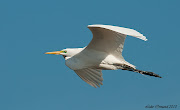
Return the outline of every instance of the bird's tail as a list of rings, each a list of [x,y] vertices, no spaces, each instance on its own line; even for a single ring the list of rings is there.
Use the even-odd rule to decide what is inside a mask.
[[[153,73],[155,72],[144,71],[133,68],[127,65],[122,65],[124,66],[120,66],[124,68],[121,70],[126,70],[139,73],[145,75],[147,75],[156,77],[163,78],[157,74]]]

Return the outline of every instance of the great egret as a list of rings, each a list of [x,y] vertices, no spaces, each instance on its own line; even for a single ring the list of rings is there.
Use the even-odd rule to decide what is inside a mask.
[[[141,39],[145,41],[147,40],[145,36],[144,36],[138,32],[132,29],[115,26],[107,25],[88,25],[88,28],[92,31],[93,37],[93,38],[89,44],[89,45],[83,48],[69,48],[61,50],[62,51],[47,52],[44,54],[50,54],[63,55],[65,59],[65,63],[70,69],[74,70],[77,75],[83,80],[92,86],[96,88],[97,86],[100,87],[103,83],[102,84],[103,79],[102,74],[102,70],[115,70],[119,69],[131,71],[143,74],[161,78],[160,76],[152,72],[144,71],[136,69],[135,66],[129,63],[123,58],[122,54],[124,42],[127,35],[135,37]]]

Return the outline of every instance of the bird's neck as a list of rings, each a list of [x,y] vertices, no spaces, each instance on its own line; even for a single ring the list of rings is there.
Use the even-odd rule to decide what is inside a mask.
[[[69,49],[68,50],[69,54],[63,58],[65,58],[65,60],[66,60],[81,52],[84,48],[71,48]]]

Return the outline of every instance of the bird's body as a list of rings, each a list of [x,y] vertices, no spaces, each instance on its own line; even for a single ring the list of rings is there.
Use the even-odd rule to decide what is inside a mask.
[[[66,62],[65,60],[66,67],[67,65],[70,69],[74,70],[78,70],[84,68],[93,68],[107,70],[113,70],[120,69],[117,65],[117,64],[121,65],[125,64],[130,66],[134,68],[135,68],[135,66],[127,62],[123,59],[118,59],[112,55],[110,54],[108,54],[104,52],[99,52],[95,50],[91,50],[87,52],[84,52],[87,54],[81,54],[79,57],[78,54],[81,52],[86,48],[77,48],[79,49],[75,48],[77,49],[65,49],[68,51],[78,51],[79,53],[75,53],[72,57],[65,57]],[[93,56],[95,57],[92,57]],[[102,57],[103,56],[105,57]]]
[[[93,38],[89,45],[83,48],[74,48],[65,49],[61,51],[52,52],[48,52],[45,54],[59,54],[64,56],[65,60],[65,64],[71,69],[75,71],[80,78],[89,84],[94,87],[102,85],[103,78],[102,77],[102,70],[115,70],[119,69],[131,71],[152,76],[159,77],[161,77],[157,75],[152,72],[149,72],[145,71],[137,70],[134,65],[131,64],[126,61],[125,60],[122,55],[123,48],[125,39],[127,35],[128,35],[147,41],[146,37],[141,34],[135,30],[126,28],[108,25],[89,25],[88,28],[92,31],[93,35]]]

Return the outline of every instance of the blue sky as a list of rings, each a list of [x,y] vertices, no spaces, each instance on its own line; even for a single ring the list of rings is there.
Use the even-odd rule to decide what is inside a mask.
[[[153,0],[149,1],[141,0],[98,0],[100,1],[92,0],[87,1],[83,0],[66,1],[56,0],[31,0],[27,1],[23,0],[5,0],[0,2],[0,48],[1,52],[0,63],[0,109],[5,110],[90,110],[146,110],[145,105],[178,105],[179,109],[180,99],[179,60],[180,53],[179,50],[180,46],[179,42],[180,40],[179,33],[180,27],[179,0]],[[48,51],[54,51],[69,48],[83,47],[87,45],[92,38],[92,34],[86,26],[90,24],[108,24],[132,28],[137,30],[142,33],[148,38],[147,42],[128,36],[125,43],[123,55],[127,61],[137,66],[138,69],[150,71],[160,74],[163,78],[146,77],[139,74],[121,70],[111,71],[103,71],[104,85],[96,89],[83,82],[72,70],[65,66],[63,57],[55,55],[45,55],[44,53]]]

